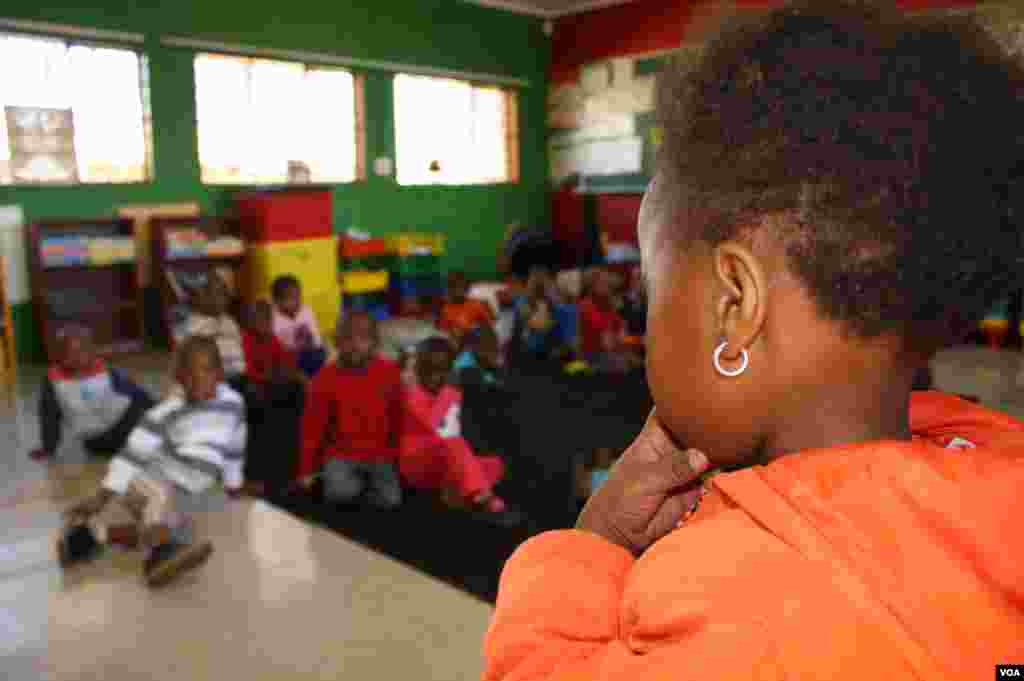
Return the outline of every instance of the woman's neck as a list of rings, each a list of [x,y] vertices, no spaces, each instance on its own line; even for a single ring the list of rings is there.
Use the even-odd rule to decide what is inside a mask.
[[[913,375],[913,370],[894,369],[890,372],[876,372],[873,380],[845,383],[840,381],[821,386],[819,390],[796,389],[790,392],[795,396],[784,411],[789,414],[759,446],[760,453],[757,463],[766,463],[785,455],[802,451],[828,448],[846,444],[884,440],[910,440],[912,435],[909,420],[909,405]]]

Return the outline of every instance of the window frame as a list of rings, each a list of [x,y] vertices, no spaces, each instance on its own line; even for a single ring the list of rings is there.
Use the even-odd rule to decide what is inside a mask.
[[[468,188],[511,186],[518,185],[521,180],[521,140],[519,124],[519,105],[520,97],[519,88],[496,82],[490,82],[452,75],[435,75],[410,71],[400,71],[392,73],[392,117],[394,140],[394,181],[397,186],[409,188],[438,187],[470,187]],[[485,180],[469,182],[416,182],[404,183],[398,180],[399,147],[398,132],[397,78],[401,76],[454,81],[470,85],[474,89],[487,89],[500,91],[503,101],[505,117],[504,143],[506,148],[505,161],[505,178],[497,181]]]
[[[93,187],[138,187],[152,185],[156,182],[156,169],[154,161],[154,122],[153,118],[150,61],[140,35],[137,41],[129,37],[121,41],[115,38],[98,37],[82,36],[73,33],[49,32],[42,30],[29,30],[5,23],[0,25],[0,37],[9,36],[23,38],[54,41],[63,43],[66,50],[76,46],[98,49],[120,50],[134,53],[138,60],[138,81],[144,148],[143,179],[120,182],[108,180],[91,182],[79,180],[64,182],[0,182],[0,190],[39,190]],[[1,106],[0,115],[5,115]],[[9,144],[9,139],[0,143]]]
[[[194,50],[192,57],[193,72],[194,106],[193,126],[195,139],[195,156],[198,172],[198,180],[201,186],[217,189],[235,190],[249,188],[261,190],[295,188],[340,187],[357,185],[367,180],[366,144],[367,136],[365,110],[365,90],[366,74],[361,70],[334,63],[320,62],[310,59],[291,58],[284,56],[265,56],[260,54],[211,49]],[[241,59],[253,61],[277,62],[303,66],[307,71],[312,69],[346,71],[353,77],[355,110],[354,110],[356,157],[355,178],[349,181],[321,181],[313,180],[307,183],[277,182],[208,182],[203,179],[201,152],[199,146],[199,117],[198,94],[195,90],[196,75],[195,70],[196,59],[205,55]]]

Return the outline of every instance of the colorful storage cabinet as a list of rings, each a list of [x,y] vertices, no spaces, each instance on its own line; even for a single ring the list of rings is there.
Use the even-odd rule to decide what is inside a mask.
[[[276,277],[287,274],[296,276],[302,284],[304,300],[313,310],[324,334],[330,338],[339,315],[341,298],[338,271],[337,239],[333,235],[333,208],[331,191],[322,189],[289,189],[242,194],[235,201],[243,233],[248,241],[246,297],[251,300],[269,297],[271,284]]]
[[[445,238],[443,234],[435,233],[409,233],[394,234],[388,239],[395,254],[392,266],[391,289],[398,300],[408,299],[437,298],[444,295],[446,287],[442,265],[442,259],[445,248]]]
[[[390,243],[382,239],[361,239],[346,237],[340,241],[341,280],[346,309],[366,311],[378,319],[384,319],[389,316],[388,295],[390,276],[390,267],[393,257]]]

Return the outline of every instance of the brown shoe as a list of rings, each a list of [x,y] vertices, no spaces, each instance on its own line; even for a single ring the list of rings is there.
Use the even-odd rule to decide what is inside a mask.
[[[151,587],[159,587],[167,584],[182,574],[202,566],[209,558],[213,551],[212,543],[205,541],[200,543],[190,544],[166,543],[155,547],[145,562],[143,570],[147,585]]]

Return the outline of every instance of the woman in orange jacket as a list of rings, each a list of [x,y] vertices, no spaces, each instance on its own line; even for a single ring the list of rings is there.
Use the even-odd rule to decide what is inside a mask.
[[[695,70],[667,74],[658,104],[665,133],[657,178],[645,198],[638,227],[648,291],[648,375],[657,410],[571,530],[540,535],[521,547],[506,566],[486,651],[486,679],[508,681],[563,679],[971,679],[991,677],[998,663],[1024,662],[1024,554],[1016,496],[1024,487],[1024,424],[947,395],[910,392],[915,373],[948,340],[983,316],[988,303],[1016,283],[1022,246],[1019,171],[1024,153],[1024,73],[965,18],[925,18],[853,3],[814,0],[791,5],[731,28],[709,46]]]

